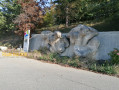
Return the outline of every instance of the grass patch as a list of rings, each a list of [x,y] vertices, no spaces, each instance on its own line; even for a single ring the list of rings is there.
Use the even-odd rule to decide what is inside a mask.
[[[115,70],[113,65],[107,64],[102,64],[100,65],[95,63],[93,64],[90,66],[89,65],[89,70],[90,70],[102,73],[107,74],[116,74],[117,73],[116,70]]]
[[[101,73],[105,74],[114,75],[119,75],[119,65],[115,65],[117,66],[111,64],[111,63],[107,61],[108,62],[98,63],[100,62],[93,60],[88,59],[90,58],[85,58],[73,57],[75,58],[63,57],[59,56],[59,54],[55,53],[50,53],[45,47],[44,51],[43,49],[38,51],[30,52],[28,56],[30,58],[34,58],[38,60],[42,60],[44,61],[53,63],[65,66],[70,66],[75,68],[79,68],[88,70]]]

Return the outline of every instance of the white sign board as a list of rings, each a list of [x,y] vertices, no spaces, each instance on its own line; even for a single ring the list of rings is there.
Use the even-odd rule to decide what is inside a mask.
[[[24,34],[24,43],[23,50],[26,52],[28,52],[29,48],[29,42],[30,34],[30,30],[27,30]]]

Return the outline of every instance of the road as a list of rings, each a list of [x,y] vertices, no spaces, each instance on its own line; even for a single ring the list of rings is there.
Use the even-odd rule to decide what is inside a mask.
[[[39,61],[31,59],[29,59],[21,57],[0,57],[0,90],[119,90],[119,78],[114,77],[100,74],[95,73],[83,70],[66,67],[63,67],[59,65],[46,63]]]

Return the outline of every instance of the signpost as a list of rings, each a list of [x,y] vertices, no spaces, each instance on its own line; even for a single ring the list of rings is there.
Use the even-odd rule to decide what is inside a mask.
[[[26,52],[28,52],[29,48],[29,42],[30,34],[30,30],[27,30],[24,34],[24,43],[23,50]]]

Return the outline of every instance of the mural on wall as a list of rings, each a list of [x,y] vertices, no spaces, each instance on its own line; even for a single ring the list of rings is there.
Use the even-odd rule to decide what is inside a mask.
[[[100,43],[98,39],[95,37],[98,35],[98,31],[93,28],[92,28],[81,24],[76,27],[72,29],[71,30],[69,33],[63,34],[59,31],[52,32],[50,31],[42,31],[41,34],[37,34],[33,35],[31,39],[30,40],[30,49],[31,51],[40,49],[41,48],[46,48],[50,50],[50,52],[57,53],[58,53],[62,56],[65,56],[72,57],[76,55],[81,57],[85,57],[94,58],[93,56],[95,56],[96,52],[97,52],[100,45]]]

